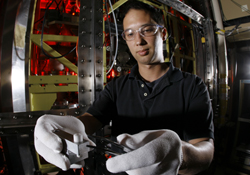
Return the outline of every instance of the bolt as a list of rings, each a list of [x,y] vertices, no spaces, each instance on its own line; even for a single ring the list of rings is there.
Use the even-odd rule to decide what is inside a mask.
[[[102,35],[102,33],[98,33],[98,36],[101,37]]]
[[[83,78],[86,76],[83,74],[81,74],[80,77]]]
[[[79,115],[79,112],[77,111],[74,112],[76,113],[74,114]]]
[[[85,22],[86,20],[86,18],[82,18],[82,21]]]
[[[79,61],[82,63],[84,63],[86,61],[83,59]]]
[[[29,115],[29,118],[33,118],[33,116],[31,115]]]
[[[85,6],[83,6],[82,9],[84,10],[88,7]]]
[[[110,51],[110,46],[107,46],[106,49],[108,51]]]
[[[63,116],[65,114],[62,112],[60,112],[60,115]]]
[[[101,77],[101,74],[97,74],[96,77]]]
[[[17,117],[15,116],[13,116],[13,119],[17,119]]]

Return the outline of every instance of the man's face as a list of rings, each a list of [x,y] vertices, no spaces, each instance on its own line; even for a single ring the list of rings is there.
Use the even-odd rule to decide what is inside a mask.
[[[126,41],[131,53],[137,61],[139,65],[149,65],[153,63],[163,62],[164,61],[163,54],[163,40],[165,36],[165,32],[160,32],[163,30],[159,28],[158,32],[155,35],[151,36],[144,37],[142,36],[137,32],[135,37],[134,40],[128,41]],[[126,15],[123,21],[123,24],[124,30],[129,29],[137,30],[142,26],[146,24],[156,24],[156,22],[151,18],[149,14],[142,10],[139,10],[131,9]]]

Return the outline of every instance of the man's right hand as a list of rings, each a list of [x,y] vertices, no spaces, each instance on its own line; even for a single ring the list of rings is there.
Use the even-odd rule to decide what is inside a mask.
[[[63,148],[63,144],[61,138],[60,138],[54,133],[52,132],[58,129],[67,132],[71,134],[80,133],[85,141],[89,141],[89,145],[95,145],[87,136],[84,125],[83,124],[79,119],[73,116],[63,116],[51,115],[47,114],[42,116],[37,120],[37,122],[35,128],[34,136],[35,148],[38,153],[48,162],[55,165],[63,170],[66,170],[70,168],[80,168],[85,165],[84,164],[84,160],[80,162],[71,165],[69,160],[67,156],[66,155],[62,153]],[[80,152],[87,152],[91,150],[87,147],[86,146],[86,150],[84,147],[84,150],[80,150]]]

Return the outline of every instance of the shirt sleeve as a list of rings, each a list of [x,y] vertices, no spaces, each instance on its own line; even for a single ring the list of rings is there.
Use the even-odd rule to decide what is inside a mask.
[[[214,134],[213,113],[212,106],[210,97],[206,86],[202,80],[202,79],[196,76],[193,77],[191,81],[193,82],[188,81],[185,83],[188,83],[186,91],[186,96],[187,110],[185,114],[183,124],[184,130],[183,137],[184,135],[184,140],[187,141],[198,138],[210,138],[214,139]]]
[[[108,124],[112,118],[117,112],[115,102],[114,84],[115,79],[114,79],[106,85],[104,89],[97,98],[92,105],[87,111],[87,112],[91,114],[97,119],[104,125]]]

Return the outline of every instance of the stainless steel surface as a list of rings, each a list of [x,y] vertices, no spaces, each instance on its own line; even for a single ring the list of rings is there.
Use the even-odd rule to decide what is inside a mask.
[[[216,84],[217,79],[215,78],[217,65],[216,56],[215,41],[214,37],[214,33],[212,21],[211,19],[206,19],[205,21],[204,19],[203,25],[204,33],[206,41],[205,44],[205,49],[206,55],[205,53],[206,58],[205,65],[205,80],[204,80],[208,87],[209,93],[211,98],[215,97],[214,96],[214,92],[218,91],[217,90],[217,82]]]
[[[220,116],[222,117],[226,117],[227,113],[227,103],[224,103],[228,101],[228,93],[229,89],[228,84],[228,60],[227,55],[226,36],[224,35],[217,35],[217,46],[218,68],[219,80],[221,80],[217,83],[216,81],[216,84],[219,84],[219,89],[220,109]],[[212,0],[211,5],[212,3],[213,8],[214,16],[216,22],[216,26],[215,27],[220,29],[224,29],[223,24],[222,16],[221,14],[219,2],[216,0]]]
[[[0,136],[9,135],[9,134],[28,133],[33,132],[33,129],[36,123],[37,119],[41,116],[45,114],[51,114],[65,116],[63,115],[68,115],[77,116],[82,114],[84,112],[80,109],[79,108],[75,109],[63,109],[44,111],[25,112],[15,113],[0,113]]]
[[[21,2],[20,2],[17,15],[16,17],[15,24],[12,52],[12,59],[11,76],[12,90],[13,112],[25,112],[27,111],[26,106],[26,84],[25,78],[27,75],[25,77],[25,71],[26,61],[26,53],[24,53],[28,50],[25,48],[30,46],[25,43],[27,31],[28,20],[30,9],[30,4],[31,0],[26,0]]]
[[[103,18],[102,5],[102,1],[81,1],[81,2],[79,21],[79,38],[78,53],[79,57],[78,62],[78,78],[79,76],[78,82],[79,92],[78,96],[79,106],[85,110],[92,104],[99,92],[103,87],[103,76],[107,76],[103,74],[103,52],[102,48],[103,42],[103,26],[102,22]]]
[[[174,9],[182,13],[190,18],[200,24],[202,24],[202,23],[204,19],[204,17],[199,13],[184,3],[178,0],[157,0],[160,2],[168,6],[173,7],[173,9]]]
[[[3,14],[1,17],[1,23],[2,33],[0,34],[1,40],[0,55],[1,53],[0,60],[0,67],[1,65],[0,72],[0,80],[1,78],[0,85],[0,94],[1,92],[0,99],[1,97],[0,110],[2,112],[11,112],[13,111],[12,98],[12,85],[11,81],[12,61],[12,54],[13,42],[15,23],[16,15],[20,1],[21,0],[7,0],[3,3],[4,5],[1,14]]]
[[[33,12],[35,11],[35,7],[37,0],[31,0],[30,2],[30,6],[29,11],[27,24],[25,46],[25,71],[24,69],[25,75],[25,91],[26,107],[26,111],[30,111],[30,99],[29,88],[29,84],[30,66],[30,59],[29,61],[30,55],[30,51],[31,47],[30,36],[32,32],[33,34],[33,22],[35,21],[32,21],[33,17]]]

